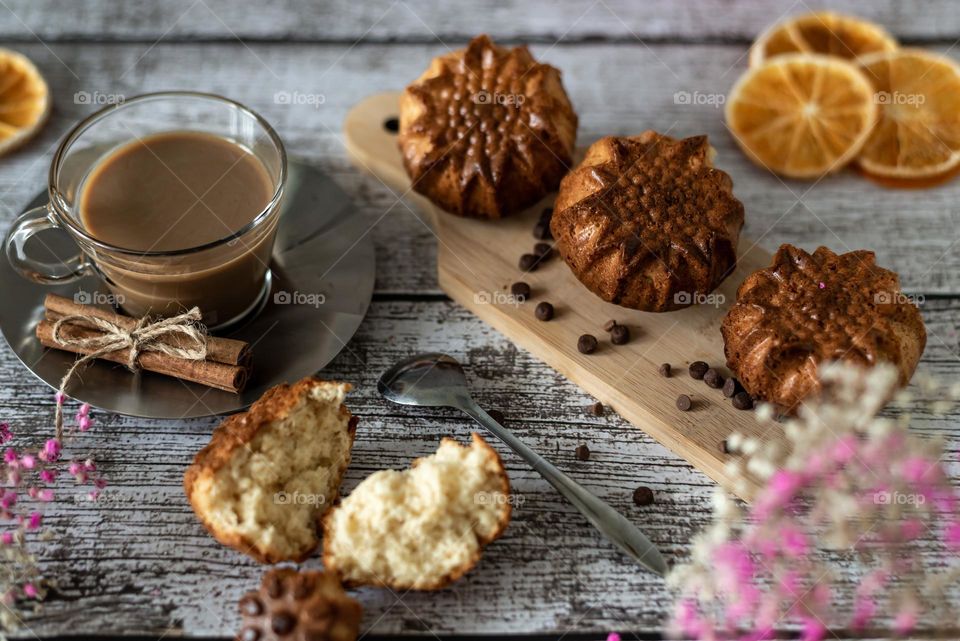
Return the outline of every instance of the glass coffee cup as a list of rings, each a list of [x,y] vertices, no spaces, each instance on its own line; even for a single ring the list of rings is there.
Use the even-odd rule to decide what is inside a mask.
[[[176,314],[197,305],[207,326],[215,328],[233,324],[256,310],[270,293],[269,266],[287,174],[285,149],[278,135],[261,116],[239,103],[215,95],[191,92],[165,92],[142,95],[100,110],[76,125],[59,146],[49,170],[49,204],[25,212],[7,233],[6,252],[10,263],[23,277],[42,284],[62,284],[95,272],[104,281],[116,304],[131,316]],[[53,229],[67,233],[80,250],[72,260],[47,263],[29,255],[26,245],[33,236],[42,243],[42,233]],[[150,197],[144,184],[158,175],[138,174],[136,167],[149,167],[172,185],[169,191],[181,190],[197,203],[171,212],[169,224],[161,218],[169,195],[165,193],[137,208],[137,196]],[[192,174],[206,165],[196,155],[211,151],[211,167],[227,166],[222,175],[211,174],[209,189],[190,189],[194,175],[179,173],[175,163],[181,159]],[[163,225],[176,232],[171,239]],[[250,184],[257,182],[256,199]]]

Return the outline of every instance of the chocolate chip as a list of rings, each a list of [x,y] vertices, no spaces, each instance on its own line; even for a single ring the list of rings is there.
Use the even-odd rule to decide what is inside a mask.
[[[264,586],[268,595],[274,599],[278,598],[284,594],[284,587],[283,582],[280,577],[270,574],[264,580]]]
[[[672,369],[670,363],[664,363],[659,366],[658,371],[660,375],[667,378],[671,377],[671,371]]]
[[[549,222],[541,221],[536,224],[533,229],[533,236],[539,240],[549,240],[553,239],[549,224]]]
[[[703,378],[704,382],[710,387],[714,389],[720,389],[724,384],[723,376],[714,368],[710,368],[704,373]]]
[[[287,612],[280,612],[275,614],[271,618],[271,628],[274,633],[280,636],[284,636],[290,634],[295,629],[297,621],[293,615]]]
[[[550,207],[546,207],[541,211],[539,219],[540,221],[544,221],[548,223],[551,221],[554,212],[554,208]]]
[[[386,119],[383,123],[383,128],[389,132],[394,133],[398,132],[399,128],[399,121],[397,117],[393,117]]]
[[[590,454],[590,450],[586,444],[580,444],[576,449],[575,453],[577,459],[581,461],[585,461],[589,460]]]
[[[709,368],[709,365],[705,362],[701,361],[695,361],[689,365],[689,373],[691,377],[697,380],[702,380],[706,372]]]
[[[520,258],[518,265],[521,270],[525,272],[531,272],[537,269],[539,262],[539,257],[533,254],[523,254]]]
[[[630,332],[628,327],[623,325],[617,325],[611,329],[611,342],[615,345],[623,345],[629,342],[630,338]]]
[[[257,596],[253,594],[248,594],[241,599],[238,604],[241,615],[251,617],[259,616],[263,611],[263,604]]]
[[[736,378],[731,377],[726,380],[723,385],[722,389],[722,393],[726,398],[731,398],[737,393],[743,390]]]
[[[720,448],[721,452],[725,454],[729,454],[730,452],[729,445],[727,440],[723,440],[720,444]]]
[[[528,300],[531,295],[531,288],[526,282],[516,282],[511,285],[511,292],[513,296],[524,301]]]
[[[634,503],[638,506],[647,506],[654,503],[654,493],[649,487],[641,486],[634,490],[633,497]]]
[[[542,260],[546,260],[550,258],[552,254],[553,249],[550,244],[541,242],[536,244],[533,249],[534,254]]]
[[[604,331],[609,332],[611,332],[616,326],[617,328],[617,323],[615,320],[611,319],[606,322],[603,326]]]
[[[535,314],[536,318],[542,321],[550,321],[554,316],[554,308],[552,304],[548,302],[540,302],[535,309]]]
[[[749,393],[742,391],[735,394],[732,399],[732,403],[735,408],[739,410],[749,410],[753,408],[753,400]]]
[[[691,409],[692,405],[692,401],[688,395],[682,394],[677,397],[676,406],[679,410],[683,411],[687,411]]]
[[[505,418],[504,413],[496,409],[492,409],[487,412],[495,421],[503,425]]]
[[[601,402],[597,401],[596,403],[592,404],[589,408],[591,414],[598,417],[603,416],[605,412],[604,406]]]
[[[598,344],[597,338],[589,334],[584,334],[579,337],[577,345],[578,351],[583,354],[591,354],[596,351]]]
[[[249,626],[242,629],[240,633],[237,636],[238,641],[259,641],[262,635],[261,630],[255,627]]]

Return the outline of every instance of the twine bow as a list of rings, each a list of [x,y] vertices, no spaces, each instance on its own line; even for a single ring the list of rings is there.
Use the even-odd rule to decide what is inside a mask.
[[[63,427],[62,403],[67,385],[78,371],[95,359],[120,350],[129,349],[126,367],[135,372],[139,370],[138,358],[143,351],[159,352],[186,360],[204,360],[207,355],[206,335],[198,324],[201,319],[200,308],[194,307],[183,314],[151,322],[149,317],[140,318],[132,329],[128,330],[107,320],[81,314],[69,315],[57,320],[52,329],[53,340],[62,345],[93,351],[77,359],[61,380],[58,393],[55,423],[57,440],[62,439]],[[73,338],[62,335],[64,324],[77,321],[91,324],[103,332],[102,336],[83,338]],[[187,346],[171,345],[162,338],[177,334],[187,337]]]

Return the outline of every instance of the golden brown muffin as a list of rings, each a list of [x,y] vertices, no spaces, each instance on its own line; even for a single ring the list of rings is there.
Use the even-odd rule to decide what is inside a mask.
[[[737,245],[744,218],[743,204],[733,196],[731,179],[726,173],[712,167],[712,150],[705,135],[678,140],[648,130],[635,137],[605,137],[591,145],[583,162],[562,180],[550,227],[558,250],[579,280],[600,298],[629,308],[658,312],[669,311],[695,304],[719,285],[735,266]]]
[[[258,591],[248,592],[238,603],[244,626],[234,638],[238,641],[355,641],[359,633],[362,610],[360,604],[345,593],[335,573],[316,571],[299,572],[291,568],[276,568],[265,573]]]
[[[780,247],[770,266],[748,276],[739,288],[736,302],[723,321],[722,332],[728,365],[752,397],[775,404],[783,413],[794,414],[802,400],[821,391],[818,370],[820,363],[835,360],[848,361],[870,366],[883,360],[898,367],[901,386],[908,384],[926,344],[926,333],[920,311],[901,291],[897,273],[876,266],[874,252],[860,250],[839,255],[822,246],[812,254],[787,244]]]
[[[269,390],[245,412],[230,416],[215,430],[209,443],[196,456],[184,475],[185,492],[197,516],[209,532],[221,543],[249,555],[261,563],[304,560],[319,543],[318,528],[320,519],[337,497],[341,479],[349,463],[357,421],[342,402],[351,385],[308,377],[293,385],[278,385]]]
[[[475,37],[466,48],[434,59],[426,72],[405,90],[400,100],[399,146],[414,189],[450,213],[496,219],[532,205],[555,189],[571,165],[578,121],[562,85],[558,69],[535,61],[525,46],[508,49],[495,45],[487,35]]]

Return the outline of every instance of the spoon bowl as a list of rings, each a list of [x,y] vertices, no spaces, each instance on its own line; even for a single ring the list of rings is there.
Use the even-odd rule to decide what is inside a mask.
[[[398,404],[434,407],[459,407],[462,401],[469,399],[466,376],[459,362],[450,356],[440,353],[424,353],[402,360],[381,375],[378,381],[378,391],[384,398]]]

